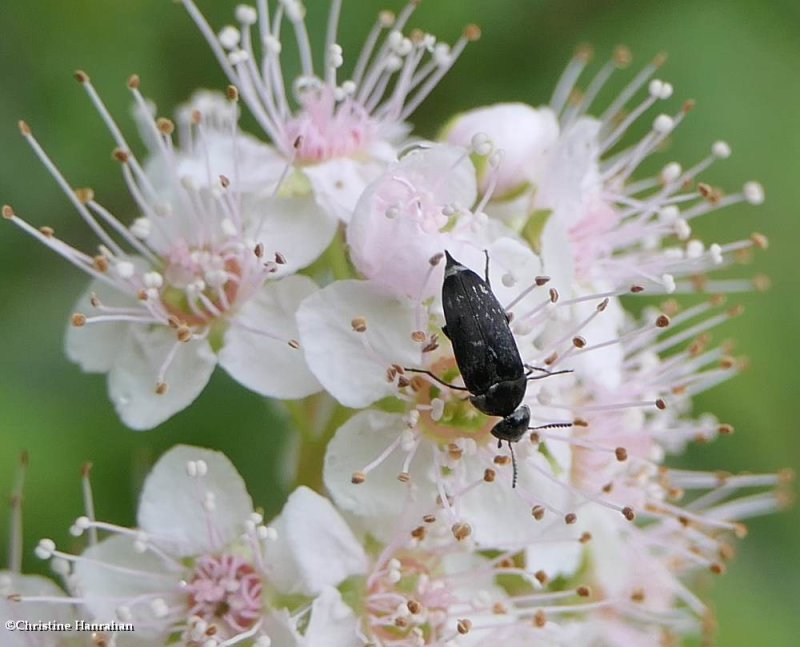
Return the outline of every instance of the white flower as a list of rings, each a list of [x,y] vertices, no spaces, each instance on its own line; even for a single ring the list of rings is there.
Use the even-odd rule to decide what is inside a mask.
[[[28,126],[21,124],[22,133],[99,239],[98,253],[84,253],[57,239],[50,228],[34,229],[5,206],[2,214],[95,279],[77,305],[66,340],[67,355],[87,371],[108,373],[109,394],[123,422],[135,429],[152,428],[190,404],[204,388],[217,362],[244,386],[265,396],[299,399],[320,389],[297,347],[294,313],[300,302],[317,288],[311,280],[291,273],[314,260],[327,245],[334,230],[310,198],[282,196],[256,189],[259,176],[266,186],[279,184],[279,177],[242,165],[259,157],[256,144],[236,131],[236,107],[214,96],[201,96],[182,113],[189,119],[178,121],[185,145],[181,153],[171,143],[172,121],[152,118],[134,77],[128,82],[138,105],[138,116],[152,147],[147,171],[139,164],[84,73],[76,74],[111,131],[126,184],[142,215],[128,228],[99,204],[90,189],[72,190],[34,138]],[[208,124],[199,109],[208,108]],[[237,184],[241,169],[244,189]]]
[[[715,160],[730,157],[730,147],[724,142],[714,142],[707,157],[686,169],[675,161],[665,164],[659,174],[644,178],[634,178],[642,162],[659,149],[695,104],[687,102],[674,115],[660,114],[652,118],[650,130],[636,143],[625,140],[628,129],[657,103],[671,98],[673,90],[671,84],[651,78],[664,60],[661,56],[641,71],[599,117],[590,116],[597,93],[616,68],[626,67],[631,55],[621,47],[582,93],[575,86],[591,55],[583,48],[567,67],[548,107],[536,110],[515,104],[502,104],[474,110],[457,117],[443,135],[455,144],[476,133],[488,133],[495,148],[508,151],[509,164],[500,171],[503,186],[517,189],[504,202],[502,192],[487,210],[519,225],[535,247],[541,246],[544,268],[553,278],[574,274],[577,281],[624,291],[635,284],[658,292],[740,290],[753,286],[745,280],[709,281],[702,276],[707,271],[733,263],[743,249],[766,246],[766,239],[758,233],[745,240],[707,246],[692,238],[691,222],[699,216],[740,201],[759,205],[764,199],[760,184],[748,181],[740,192],[729,195],[701,181],[701,176]],[[648,93],[638,105],[627,105],[646,84]],[[542,230],[551,244],[541,245]]]
[[[244,484],[230,462],[219,452],[178,445],[160,458],[145,482],[138,511],[139,528],[128,529],[82,517],[75,522],[74,535],[93,528],[112,533],[77,556],[62,553],[42,540],[39,549],[40,556],[67,559],[73,564],[69,581],[75,597],[98,622],[122,621],[135,623],[137,636],[158,645],[179,633],[186,642],[198,641],[205,645],[233,644],[225,641],[272,639],[272,644],[306,645],[296,618],[280,605],[281,596],[302,595],[311,606],[316,633],[340,623],[342,614],[330,614],[330,609],[342,606],[333,587],[366,570],[366,557],[360,544],[327,500],[303,487],[293,493],[275,523],[265,526],[253,506]],[[319,594],[324,598],[319,602],[310,600]]]
[[[258,9],[241,6],[236,15],[239,26],[227,26],[216,35],[192,0],[182,2],[205,37],[230,81],[237,87],[253,115],[275,146],[278,154],[290,162],[310,186],[318,202],[330,213],[347,222],[366,184],[396,157],[396,146],[409,130],[404,122],[413,113],[457,59],[467,42],[479,38],[479,28],[469,25],[453,47],[437,41],[434,36],[417,31],[406,37],[402,31],[418,2],[410,2],[398,16],[386,11],[381,12],[348,78],[340,78],[344,59],[342,48],[336,43],[340,2],[332,2],[322,57],[322,68],[315,68],[311,43],[306,29],[305,8],[300,0],[278,0],[271,15],[268,2],[258,2]],[[301,75],[289,80],[280,58],[285,45],[280,34],[285,19],[293,30],[301,64]]]

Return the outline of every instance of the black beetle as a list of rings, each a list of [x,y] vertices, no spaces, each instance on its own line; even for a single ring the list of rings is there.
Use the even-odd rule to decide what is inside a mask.
[[[517,479],[516,461],[511,443],[519,441],[529,429],[570,426],[562,423],[533,428],[529,426],[531,412],[527,405],[521,405],[526,392],[527,381],[571,371],[552,372],[523,363],[509,324],[510,318],[491,290],[489,278],[489,257],[486,251],[485,279],[461,264],[445,250],[446,262],[442,293],[445,324],[442,330],[452,343],[455,358],[464,383],[464,387],[448,384],[428,371],[413,369],[406,370],[424,373],[450,388],[470,392],[469,400],[478,410],[488,415],[503,417],[490,431],[498,440],[498,448],[504,440],[508,443],[514,465],[513,488]],[[534,370],[546,374],[535,378],[529,377]]]

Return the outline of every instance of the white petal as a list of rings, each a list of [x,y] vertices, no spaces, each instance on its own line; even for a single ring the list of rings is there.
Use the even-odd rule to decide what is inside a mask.
[[[83,559],[75,562],[72,586],[76,594],[85,598],[85,604],[95,621],[102,622],[119,621],[116,610],[121,606],[127,606],[139,637],[149,638],[155,643],[156,638],[164,638],[169,626],[169,620],[163,620],[156,617],[149,603],[154,596],[162,597],[168,605],[188,609],[186,595],[180,592],[181,571],[169,572],[163,561],[152,552],[139,553],[134,548],[134,538],[123,535],[114,535],[86,549],[82,555]]]
[[[165,376],[168,389],[163,395],[158,395],[155,390],[160,368],[177,340],[173,331],[164,327],[146,329],[141,326],[131,326],[123,344],[118,348],[114,364],[108,376],[108,388],[110,397],[122,421],[129,427],[139,430],[155,427],[186,407],[196,399],[207,383],[216,363],[216,359],[207,340],[193,340],[180,346]]]
[[[65,348],[68,358],[79,365],[85,372],[108,372],[113,366],[119,349],[128,333],[130,324],[119,322],[91,324],[80,327],[68,325],[65,336]],[[99,313],[91,303],[92,294],[96,295],[104,305],[120,307],[130,307],[138,305],[134,299],[122,293],[105,283],[95,280],[74,306],[73,312],[91,316]]]
[[[289,346],[288,341],[299,338],[295,316],[301,301],[318,289],[312,280],[303,276],[295,275],[266,283],[257,294],[250,298],[236,315],[226,333],[223,347],[219,354],[220,365],[244,386],[264,396],[292,399],[304,397],[320,390],[321,386],[308,367],[303,351]],[[255,333],[252,329],[264,330],[278,339]]]
[[[455,204],[468,209],[472,206],[477,194],[475,172],[465,149],[439,144],[415,150],[408,154],[367,187],[358,204],[347,231],[347,238],[352,260],[362,275],[385,286],[394,295],[423,300],[437,293],[442,269],[431,270],[429,259],[449,246],[453,238],[447,229],[450,219],[442,210]]]
[[[472,538],[480,546],[511,549],[561,531],[564,526],[564,519],[548,512],[541,521],[535,521],[531,515],[531,500],[548,502],[557,509],[569,509],[569,499],[565,490],[537,471],[553,472],[544,456],[527,443],[516,443],[515,448],[519,474],[517,488],[512,490],[511,483],[512,477],[511,466],[497,471],[495,482],[474,488],[460,498],[460,514],[473,528]],[[465,482],[473,482],[480,479],[487,464],[486,458],[479,455],[466,456],[462,459],[467,470]],[[507,453],[501,449],[496,453]]]
[[[384,164],[369,160],[361,161],[348,158],[336,158],[327,162],[303,167],[303,172],[311,182],[315,198],[319,204],[327,213],[344,222],[349,222],[357,203],[367,184],[379,175],[384,168]]]
[[[268,611],[264,616],[261,633],[267,636],[271,639],[271,647],[314,647],[313,645],[309,645],[305,639],[299,632],[296,625],[296,621],[286,609]]]
[[[323,385],[339,402],[349,407],[363,407],[396,392],[396,386],[386,381],[386,372],[392,363],[408,366],[417,366],[420,360],[420,346],[410,338],[414,328],[414,310],[410,303],[392,298],[374,284],[367,281],[346,280],[336,282],[308,297],[298,309],[298,325],[301,345],[311,370]],[[352,322],[357,317],[365,318],[367,328],[365,332],[354,332]]]
[[[277,541],[267,545],[264,558],[270,570],[270,580],[281,593],[315,595],[328,586],[335,586],[352,575],[365,573],[367,565],[367,559],[363,549],[344,520],[327,499],[305,487],[300,487],[291,494],[281,514],[269,525],[277,531]]]
[[[353,610],[343,601],[339,591],[327,586],[314,601],[311,608],[311,617],[305,635],[308,647],[361,647],[364,642],[357,637],[356,631],[358,622]]]
[[[58,632],[39,632],[9,631],[5,625],[6,621],[43,622],[53,621],[61,623],[74,622],[77,616],[73,607],[63,603],[31,602],[14,602],[8,599],[9,595],[16,594],[27,596],[66,597],[64,591],[48,578],[37,575],[27,575],[0,569],[0,617],[3,621],[3,627],[0,631],[0,643],[5,647],[55,647],[62,644],[71,634]]]
[[[586,381],[598,385],[605,390],[610,390],[619,386],[622,379],[624,352],[621,344],[614,344],[601,349],[575,353],[569,360],[570,366]],[[586,340],[589,348],[600,343],[617,338],[623,331],[625,315],[618,298],[611,298],[606,308],[579,332]],[[573,306],[573,320],[577,322],[584,320],[593,313],[599,300],[582,302]],[[575,292],[577,296],[587,292],[602,290],[604,286],[595,284],[592,288],[578,287]]]
[[[243,215],[248,224],[246,228],[246,235],[263,244],[267,258],[271,257],[275,252],[280,252],[285,257],[286,263],[278,268],[280,274],[292,273],[307,266],[317,259],[329,245],[339,224],[309,196],[301,197],[273,197],[262,193],[258,195],[246,196],[243,205]]]
[[[168,544],[170,554],[181,556],[199,555],[221,549],[240,535],[244,523],[253,510],[253,505],[243,480],[227,457],[220,452],[192,446],[177,445],[164,454],[155,465],[145,481],[138,508],[138,523],[143,530],[163,539]],[[191,477],[187,472],[188,461],[204,460],[208,468],[205,476]],[[209,494],[213,497],[214,507],[210,510],[204,505]]]
[[[503,195],[514,191],[527,182],[538,183],[543,167],[558,137],[559,129],[556,117],[549,108],[536,109],[521,103],[501,103],[472,110],[456,116],[446,128],[445,138],[449,143],[469,147],[474,136],[479,133],[487,135],[496,150],[502,150],[503,156],[497,176],[497,186],[494,198],[502,199]],[[481,179],[482,190],[486,188],[489,173],[484,169]]]
[[[568,227],[577,223],[583,217],[586,200],[598,192],[600,185],[598,162],[599,154],[597,141],[600,122],[587,116],[579,119],[561,135],[549,159],[539,187],[537,201],[540,207],[554,209],[554,216]]]
[[[415,519],[430,511],[431,504],[436,495],[435,486],[430,476],[433,463],[430,444],[423,440],[411,464],[409,484],[403,484],[397,478],[407,454],[398,447],[379,467],[368,473],[365,483],[353,484],[351,480],[353,472],[360,471],[394,442],[407,427],[402,415],[369,410],[358,413],[338,429],[325,452],[324,483],[338,507],[354,514],[363,522],[363,526],[371,535],[386,542],[395,534],[402,517]]]

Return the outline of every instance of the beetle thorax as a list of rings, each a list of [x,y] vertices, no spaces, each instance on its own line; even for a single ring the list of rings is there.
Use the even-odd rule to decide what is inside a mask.
[[[490,386],[484,394],[470,396],[470,400],[475,407],[487,415],[506,417],[517,409],[526,394],[527,378],[523,376],[517,379],[499,382]]]

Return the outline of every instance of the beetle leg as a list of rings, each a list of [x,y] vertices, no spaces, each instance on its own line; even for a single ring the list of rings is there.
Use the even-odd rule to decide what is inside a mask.
[[[451,389],[463,391],[470,391],[465,387],[459,386],[451,384],[443,380],[428,370],[409,368],[404,367],[404,370],[410,372],[425,374],[434,379],[438,383]]]
[[[484,248],[485,260],[485,281],[491,290],[489,274],[489,257],[488,250]]]

